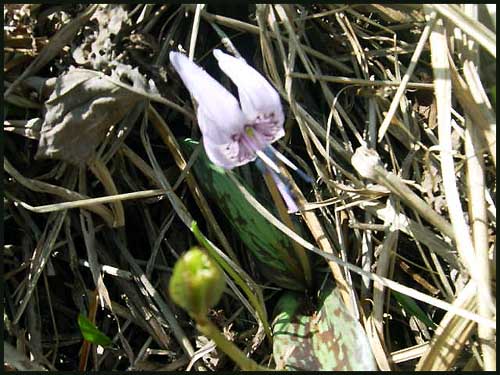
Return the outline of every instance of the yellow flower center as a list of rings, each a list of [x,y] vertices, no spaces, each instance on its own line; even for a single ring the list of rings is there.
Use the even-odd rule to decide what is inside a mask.
[[[253,138],[254,134],[254,129],[252,127],[248,127],[245,129],[245,133],[251,138]]]

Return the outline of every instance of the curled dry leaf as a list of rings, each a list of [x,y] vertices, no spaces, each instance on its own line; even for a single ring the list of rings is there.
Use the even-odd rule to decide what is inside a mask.
[[[73,69],[63,76],[58,78],[53,92],[45,104],[46,113],[40,134],[40,140],[37,152],[36,158],[53,158],[63,160],[75,164],[85,163],[93,156],[96,148],[103,139],[110,127],[118,123],[142,97],[96,72],[79,69]],[[124,78],[131,82],[134,88],[145,92],[149,91],[145,80],[139,72],[126,65],[119,65],[114,72],[115,80]]]

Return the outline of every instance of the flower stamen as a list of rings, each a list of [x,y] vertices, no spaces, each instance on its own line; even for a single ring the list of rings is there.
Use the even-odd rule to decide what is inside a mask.
[[[299,168],[290,160],[284,155],[277,150],[271,145],[268,145],[267,148],[269,150],[279,159],[286,165],[299,175],[303,180],[309,183],[313,183],[314,181],[313,179]]]
[[[276,163],[269,158],[265,153],[261,151],[261,148],[258,142],[257,138],[254,137],[254,130],[250,125],[245,128],[245,134],[242,134],[240,140],[240,145],[244,146],[252,151],[268,166],[274,171],[278,174],[281,174],[279,168]]]

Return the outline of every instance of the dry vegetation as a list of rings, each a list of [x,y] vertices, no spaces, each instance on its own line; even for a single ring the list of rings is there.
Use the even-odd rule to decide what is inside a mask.
[[[137,370],[236,369],[234,363],[198,330],[188,315],[171,301],[166,288],[177,257],[197,242],[192,225],[193,219],[217,250],[234,260],[236,273],[249,275],[246,281],[263,299],[255,301],[233,283],[209,316],[225,335],[259,364],[275,368],[271,342],[266,339],[258,306],[264,306],[270,321],[281,287],[266,279],[223,213],[227,204],[207,195],[206,183],[190,171],[201,149],[190,155],[178,145],[184,137],[200,138],[193,101],[168,61],[168,51],[181,49],[229,88],[211,53],[215,47],[241,55],[277,88],[284,104],[286,137],[274,144],[316,180],[310,185],[289,177],[302,211],[289,220],[281,202],[260,205],[251,195],[247,197],[269,226],[274,225],[310,253],[313,279],[312,295],[327,277],[346,287],[341,297],[363,326],[380,370],[496,369],[496,13],[496,8],[473,5],[207,5],[8,5],[4,5],[4,308],[5,368],[23,370]],[[82,339],[77,319],[82,313],[114,342],[106,349]],[[254,166],[244,166],[228,174],[237,187],[242,179],[262,193],[262,178]]]

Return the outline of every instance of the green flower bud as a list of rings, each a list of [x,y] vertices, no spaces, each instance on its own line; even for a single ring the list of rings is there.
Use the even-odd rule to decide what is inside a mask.
[[[173,301],[192,315],[206,314],[208,309],[216,305],[220,299],[225,287],[225,282],[223,274],[218,265],[203,251],[196,247],[193,247],[179,258],[174,267],[172,276],[169,283],[169,293]]]

